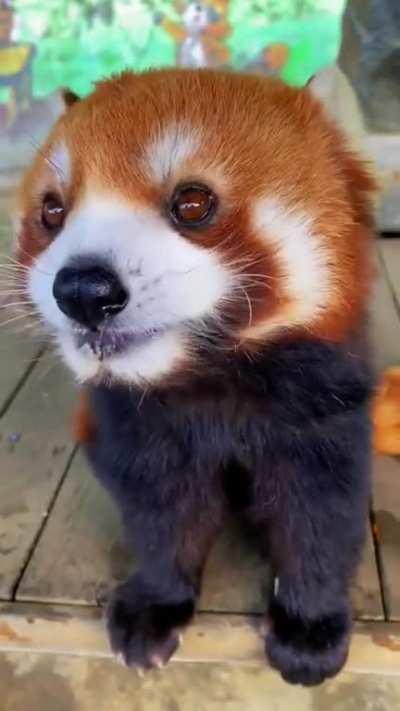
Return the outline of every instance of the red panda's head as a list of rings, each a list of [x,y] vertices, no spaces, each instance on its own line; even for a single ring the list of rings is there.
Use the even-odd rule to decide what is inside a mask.
[[[342,138],[308,91],[291,89],[272,79],[211,71],[165,70],[136,75],[128,73],[99,85],[91,96],[68,107],[24,178],[20,199],[19,259],[27,268],[26,288],[42,320],[54,334],[65,359],[81,381],[113,377],[133,383],[159,382],[173,373],[200,367],[200,350],[257,351],[272,339],[289,336],[341,340],[357,324],[365,311],[370,275],[370,180],[359,162],[346,149]]]

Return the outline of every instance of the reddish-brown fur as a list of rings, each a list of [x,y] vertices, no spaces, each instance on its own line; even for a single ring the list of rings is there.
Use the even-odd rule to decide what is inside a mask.
[[[73,422],[73,436],[75,441],[80,444],[87,444],[95,440],[96,433],[96,428],[90,410],[90,406],[85,391],[81,391],[79,402],[74,413]]]
[[[197,234],[187,233],[187,238],[219,249],[227,261],[247,255],[257,265],[250,270],[267,276],[269,281],[247,289],[253,304],[252,329],[246,331],[245,305],[242,298],[242,318],[237,320],[243,346],[253,348],[267,337],[269,316],[281,313],[289,318],[296,308],[286,294],[282,268],[267,240],[260,241],[249,222],[252,207],[258,199],[267,196],[277,197],[289,210],[293,208],[312,217],[315,231],[328,252],[333,286],[330,301],[318,319],[303,325],[305,333],[331,340],[341,340],[358,321],[365,309],[372,274],[369,243],[371,238],[370,195],[374,185],[363,164],[350,153],[342,136],[326,117],[322,108],[307,90],[292,89],[275,80],[208,71],[165,70],[141,75],[128,74],[100,84],[89,98],[70,107],[57,124],[25,179],[21,193],[21,206],[24,220],[20,238],[19,258],[26,263],[43,249],[46,243],[36,223],[40,193],[54,185],[54,170],[42,159],[61,141],[65,141],[71,156],[72,182],[64,198],[68,209],[76,209],[88,188],[121,196],[129,202],[162,209],[177,182],[182,178],[201,176],[221,197],[221,213],[216,225]],[[174,124],[201,129],[204,136],[200,150],[185,165],[183,174],[176,173],[160,185],[154,184],[144,168],[144,150],[161,129]],[[224,240],[228,226],[232,227],[232,238]]]

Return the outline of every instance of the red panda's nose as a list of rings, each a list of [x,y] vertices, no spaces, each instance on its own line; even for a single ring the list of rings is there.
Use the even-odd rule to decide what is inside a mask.
[[[61,311],[75,321],[91,329],[96,329],[104,320],[121,312],[125,307],[128,301],[128,294],[118,278],[113,272],[102,267],[81,268],[65,267],[57,273],[53,286],[53,295]]]

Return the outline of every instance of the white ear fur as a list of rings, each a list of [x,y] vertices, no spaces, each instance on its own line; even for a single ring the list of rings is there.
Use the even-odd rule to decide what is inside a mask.
[[[335,80],[337,80],[337,74],[336,72],[337,68],[334,64],[323,69],[316,74],[312,76],[307,85],[312,94],[317,98],[325,105],[328,103],[334,89]]]
[[[364,151],[365,133],[365,128],[361,110],[356,95],[344,73],[340,69],[336,63],[325,68],[312,77],[308,84],[309,91],[317,98],[321,101],[330,117],[337,123],[349,139],[351,147],[358,151]]]

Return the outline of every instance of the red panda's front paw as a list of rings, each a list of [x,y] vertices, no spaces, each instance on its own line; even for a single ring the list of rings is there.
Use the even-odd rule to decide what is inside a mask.
[[[347,659],[350,634],[350,616],[346,610],[312,620],[305,619],[287,614],[284,608],[278,604],[274,604],[270,610],[271,627],[266,640],[266,653],[271,665],[280,672],[284,680],[290,683],[311,686],[320,684],[327,679],[336,675],[343,667]]]
[[[147,670],[164,666],[179,646],[181,628],[190,620],[194,611],[194,602],[191,598],[177,602],[164,602],[160,599],[156,599],[154,595],[146,593],[139,581],[137,586],[132,580],[116,589],[107,611],[107,625],[112,651],[127,665],[143,670]]]

